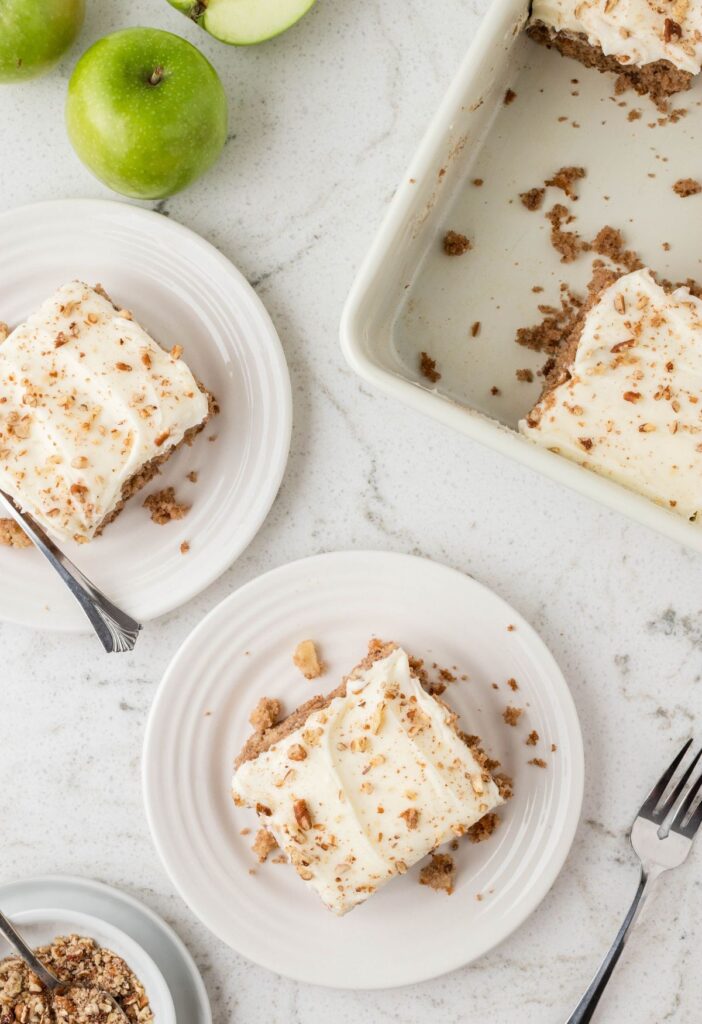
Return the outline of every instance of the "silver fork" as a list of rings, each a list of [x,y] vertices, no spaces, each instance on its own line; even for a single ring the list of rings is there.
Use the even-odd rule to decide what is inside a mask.
[[[702,803],[693,806],[702,786],[702,771],[685,792],[692,774],[702,755],[702,749],[696,754],[669,794],[667,789],[693,743],[689,739],[653,788],[641,808],[632,828],[631,837],[632,846],[641,863],[641,875],[636,895],[612,946],[585,994],[565,1024],[584,1024],[592,1019],[597,1005],[620,957],[630,933],[655,880],[663,873],[681,865],[686,859],[702,820]],[[674,814],[673,820],[668,824],[668,819]]]
[[[0,507],[4,508],[21,528],[34,545],[45,557],[64,582],[73,596],[81,606],[107,653],[120,653],[133,651],[142,626],[106,598],[54,543],[30,516],[21,511],[9,495],[0,490]]]

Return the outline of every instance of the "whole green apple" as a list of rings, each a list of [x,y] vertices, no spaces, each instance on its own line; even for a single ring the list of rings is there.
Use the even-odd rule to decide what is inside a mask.
[[[251,45],[265,41],[287,30],[305,15],[314,4],[316,0],[168,0],[172,5],[194,21],[214,37],[226,43],[236,45]]]
[[[84,0],[0,0],[0,83],[14,82],[38,76],[49,70],[60,58],[76,38],[84,20],[85,8]]]
[[[97,41],[80,59],[70,79],[66,109],[68,135],[80,159],[102,181],[117,192],[139,199],[165,198],[187,186],[217,161],[227,137],[227,100],[218,75],[206,58],[190,43],[170,33],[150,28],[127,28]]]

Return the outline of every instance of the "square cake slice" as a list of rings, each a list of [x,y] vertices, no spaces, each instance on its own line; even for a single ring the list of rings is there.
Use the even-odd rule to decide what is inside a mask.
[[[146,483],[179,445],[204,426],[210,412],[210,399],[180,356],[180,346],[165,352],[125,310],[116,309],[103,291],[74,280],[60,289],[0,344],[0,487],[25,511],[59,540],[90,541],[120,510],[125,500]]]
[[[372,642],[369,655],[335,691],[326,697],[315,697],[278,725],[253,735],[241,753],[232,784],[234,802],[254,808],[298,873],[334,913],[344,914],[446,841],[462,835],[483,816],[503,802],[493,778],[458,732],[456,715],[423,688],[405,651],[395,645]]]
[[[622,81],[640,94],[649,94],[660,105],[670,95],[689,88],[693,77],[699,73],[702,66],[702,0],[664,0],[660,4],[649,0],[534,0],[527,31],[536,41],[551,47],[589,67],[623,76]]]
[[[590,299],[564,330],[564,340],[539,402],[519,426],[522,433],[538,443],[636,491],[694,522],[702,509],[702,302],[686,287],[671,288],[659,285],[648,268],[620,275],[600,269],[592,283]]]

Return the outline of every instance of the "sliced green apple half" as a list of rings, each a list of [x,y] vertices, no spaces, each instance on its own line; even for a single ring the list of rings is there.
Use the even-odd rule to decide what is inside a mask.
[[[302,18],[314,4],[316,0],[168,0],[171,4],[198,24],[214,37],[223,42],[234,45],[251,45],[266,41],[284,32]]]

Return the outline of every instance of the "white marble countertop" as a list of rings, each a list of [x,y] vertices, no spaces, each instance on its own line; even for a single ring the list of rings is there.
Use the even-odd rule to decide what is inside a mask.
[[[157,207],[207,237],[238,265],[260,293],[280,331],[294,383],[295,423],[290,463],[279,497],[264,527],[238,563],[196,601],[146,629],[133,656],[100,658],[93,639],[35,633],[1,624],[0,819],[0,880],[52,872],[93,876],[135,894],[167,919],[187,942],[202,969],[218,1024],[351,1024],[479,1022],[533,1024],[564,1020],[615,933],[638,880],[625,833],[643,792],[702,712],[702,559],[520,467],[365,387],[344,364],[338,342],[338,320],[348,288],[395,187],[490,0],[442,0],[441,8],[415,0],[323,0],[297,30],[263,47],[235,52],[207,38],[161,0],[92,1],[81,41],[53,75],[21,87],[1,87],[0,210],[53,197],[111,196],[75,159],[62,125],[66,81],[78,53],[98,37],[125,24],[153,24],[192,38],[215,64],[231,96],[232,136],[216,169],[188,191]],[[230,951],[199,924],[170,885],[152,846],[142,811],[139,764],[145,718],[161,673],[181,639],[224,595],[265,570],[310,553],[353,546],[422,553],[471,573],[513,603],[544,635],[570,682],[582,722],[587,755],[587,786],[582,820],[569,861],[549,896],[519,931],[479,963],[439,980],[398,992],[346,993],[305,987],[267,973]],[[602,1004],[601,1021],[643,1024],[700,1020],[702,980],[694,954],[702,941],[702,854],[699,850],[660,887]]]

